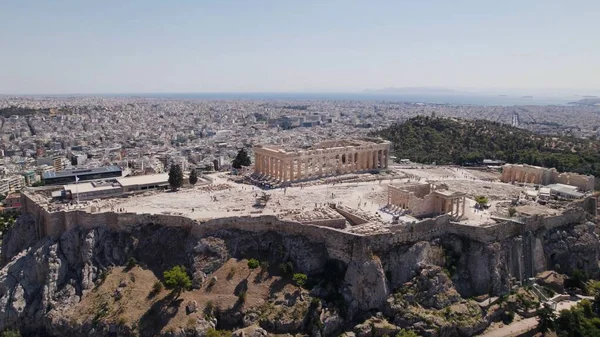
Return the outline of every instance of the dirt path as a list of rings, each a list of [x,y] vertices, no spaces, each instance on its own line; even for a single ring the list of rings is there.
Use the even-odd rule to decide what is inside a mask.
[[[510,324],[489,332],[479,335],[479,337],[513,337],[518,336],[533,329],[537,327],[538,323],[536,316],[531,318],[527,318]],[[581,300],[575,301],[565,301],[558,303],[555,311],[557,315],[561,310],[565,309],[569,309],[573,306],[580,302]]]

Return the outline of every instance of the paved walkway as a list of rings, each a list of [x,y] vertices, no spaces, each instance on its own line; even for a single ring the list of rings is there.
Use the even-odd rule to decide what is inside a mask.
[[[517,321],[510,324],[489,332],[479,335],[479,337],[516,337],[537,327],[538,322],[536,317],[532,317]],[[557,315],[561,310],[565,309],[569,309],[573,306],[577,304],[580,300],[575,301],[563,301],[558,303],[555,311]]]

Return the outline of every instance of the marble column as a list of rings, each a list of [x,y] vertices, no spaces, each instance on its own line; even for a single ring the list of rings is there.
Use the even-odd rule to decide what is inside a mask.
[[[279,181],[283,181],[283,171],[284,173],[283,166],[283,161],[279,159],[278,160],[278,179]]]
[[[319,177],[323,176],[323,169],[324,161],[322,155],[316,158],[318,159],[316,160],[318,167],[318,175]]]
[[[385,168],[388,168],[389,158],[389,150],[385,150],[384,153],[385,157],[384,160],[385,160],[384,162]]]
[[[360,159],[360,170],[362,171],[366,169],[367,165],[367,155],[365,151],[361,151],[359,155]]]
[[[267,162],[266,167],[266,174],[270,177],[272,177],[273,172],[272,170],[273,166],[273,162],[272,157],[268,156],[266,159]]]

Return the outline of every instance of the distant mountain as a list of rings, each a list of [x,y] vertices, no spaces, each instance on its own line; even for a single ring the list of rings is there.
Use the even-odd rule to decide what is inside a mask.
[[[452,89],[440,87],[404,87],[400,88],[388,87],[390,88],[376,89],[366,89],[362,92],[369,93],[394,94],[446,94],[457,93],[457,91]]]
[[[569,104],[580,105],[600,105],[600,98],[592,96],[583,96],[587,98],[585,98],[578,101],[573,102],[569,102]]]

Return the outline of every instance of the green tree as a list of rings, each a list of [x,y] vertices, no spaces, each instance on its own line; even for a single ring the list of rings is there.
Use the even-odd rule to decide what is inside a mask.
[[[252,272],[252,271],[256,269],[260,266],[260,262],[256,259],[252,258],[248,260],[247,265],[250,270],[250,274],[248,275],[249,277]]]
[[[169,177],[168,181],[170,185],[172,190],[176,190],[182,186],[183,182],[183,173],[181,168],[179,164],[175,164],[171,166],[169,173]]]
[[[488,198],[484,196],[475,196],[475,201],[481,206],[483,206],[487,204],[488,202]]]
[[[192,284],[191,280],[183,266],[175,266],[169,270],[168,270],[163,273],[165,287],[173,291],[177,298],[181,292],[189,289]]]
[[[556,318],[556,316],[551,308],[545,305],[544,307],[540,308],[536,311],[536,314],[538,322],[538,328],[540,332],[544,333],[550,330],[554,330],[554,325]]]
[[[307,280],[307,275],[302,273],[295,273],[292,279],[295,284],[300,288],[301,288],[306,284]]]
[[[193,169],[190,174],[189,178],[189,182],[191,185],[195,185],[198,181],[198,178],[196,169]]]
[[[246,167],[251,165],[251,159],[247,152],[244,148],[243,148],[238,151],[238,152],[235,159],[234,159],[232,163],[232,167],[236,169],[240,169],[244,166],[247,166]]]
[[[515,207],[511,207],[508,209],[508,213],[509,217],[513,217],[515,216],[517,212]]]

